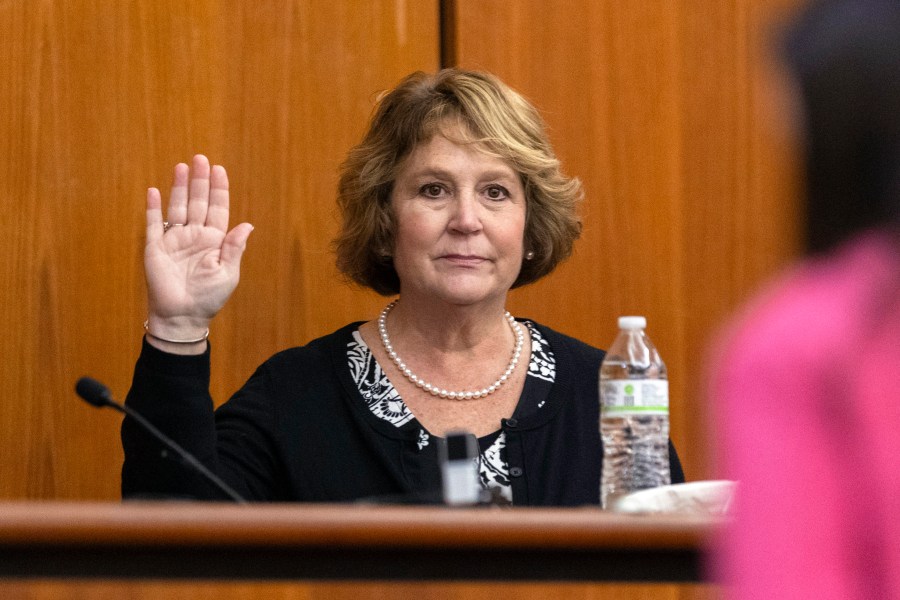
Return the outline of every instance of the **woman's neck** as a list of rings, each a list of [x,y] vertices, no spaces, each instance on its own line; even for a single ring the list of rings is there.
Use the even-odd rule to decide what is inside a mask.
[[[387,324],[391,339],[416,351],[454,352],[471,351],[481,348],[491,350],[497,347],[506,348],[515,340],[505,316],[505,306],[500,301],[475,305],[455,305],[431,302],[423,303],[401,296],[391,311]]]

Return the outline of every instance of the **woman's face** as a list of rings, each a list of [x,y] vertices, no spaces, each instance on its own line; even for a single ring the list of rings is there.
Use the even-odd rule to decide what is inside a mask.
[[[394,183],[391,200],[396,227],[393,252],[394,266],[398,274],[403,298],[438,300],[457,305],[466,305],[493,300],[505,301],[505,296],[518,276],[522,264],[526,201],[520,176],[506,161],[486,154],[475,145],[454,143],[438,132],[430,141],[420,144],[406,159]]]

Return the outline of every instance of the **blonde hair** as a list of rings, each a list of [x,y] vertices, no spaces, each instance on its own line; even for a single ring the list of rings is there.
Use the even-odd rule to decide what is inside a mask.
[[[580,180],[564,176],[546,134],[543,121],[535,108],[516,92],[488,73],[450,69],[445,69],[433,75],[417,72],[408,76],[379,100],[363,141],[350,151],[341,168],[338,192],[338,203],[342,218],[342,228],[334,242],[338,269],[348,278],[383,295],[399,294],[400,282],[390,257],[393,248],[394,228],[390,199],[394,181],[403,161],[418,145],[431,139],[433,135],[456,128],[466,139],[459,141],[478,144],[487,152],[507,161],[522,178],[526,199],[525,250],[533,252],[533,259],[524,261],[513,288],[531,283],[546,275],[571,254],[574,241],[580,236],[581,224],[575,208],[583,196]]]

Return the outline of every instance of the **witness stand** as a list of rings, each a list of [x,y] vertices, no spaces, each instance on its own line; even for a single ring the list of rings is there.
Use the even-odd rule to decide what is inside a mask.
[[[594,509],[477,508],[457,509],[430,507],[353,505],[262,505],[242,506],[200,503],[0,503],[0,578],[56,578],[252,580],[430,580],[701,582],[701,547],[715,520],[699,516],[617,515]]]

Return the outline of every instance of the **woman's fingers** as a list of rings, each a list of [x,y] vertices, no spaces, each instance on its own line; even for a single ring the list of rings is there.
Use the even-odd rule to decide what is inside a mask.
[[[226,171],[221,165],[216,165],[212,167],[210,177],[210,186],[208,210],[206,216],[206,225],[220,230],[225,233],[228,227],[229,213],[229,184]]]
[[[155,241],[162,237],[163,231],[163,222],[161,210],[161,196],[160,191],[156,188],[148,188],[147,193],[146,226],[146,236],[148,242]]]
[[[199,153],[193,157],[189,184],[187,210],[187,221],[171,221],[169,222],[205,225],[206,221],[210,190],[210,167],[208,159]]]
[[[172,226],[189,224],[212,227],[233,237],[235,231],[228,233],[229,209],[229,183],[226,170],[220,165],[211,166],[207,158],[200,153],[193,157],[191,167],[181,162],[175,168],[166,221]],[[160,193],[155,187],[148,190],[147,208],[148,240],[159,239],[163,233]],[[242,246],[249,235],[249,231],[239,231],[237,246]],[[229,252],[234,253],[234,240],[227,242],[233,245]],[[237,253],[238,261],[241,253]]]
[[[220,262],[229,269],[235,270],[239,268],[241,258],[246,248],[246,244],[249,237],[254,228],[250,223],[241,223],[229,232],[224,239],[220,256]]]
[[[228,180],[223,167],[217,166],[212,169],[208,160],[203,154],[198,154],[193,157],[190,168],[186,163],[180,163],[175,166],[166,221],[173,225],[197,224],[213,226],[223,231],[227,231],[228,199]],[[208,214],[211,201],[216,208],[213,215]]]
[[[187,222],[188,188],[189,166],[184,163],[180,163],[175,166],[166,219],[169,223],[178,223],[183,224]]]

